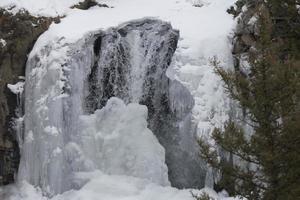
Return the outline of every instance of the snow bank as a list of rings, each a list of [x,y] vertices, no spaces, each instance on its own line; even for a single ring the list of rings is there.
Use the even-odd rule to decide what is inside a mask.
[[[126,106],[123,101],[117,98],[111,98],[103,109],[97,111],[92,115],[81,116],[82,124],[82,130],[81,134],[82,140],[82,149],[84,154],[95,164],[97,169],[101,169],[104,173],[124,175],[138,177],[150,180],[155,183],[162,185],[169,185],[168,176],[168,170],[165,164],[165,151],[151,131],[147,127],[147,118],[148,112],[146,106],[141,105],[134,103],[129,104]]]
[[[83,0],[1,0],[0,3],[0,7],[2,7],[9,10],[10,12],[15,13],[19,11],[21,9],[25,9],[29,11],[32,15],[39,16],[56,16],[60,15],[61,16],[67,13],[68,10],[70,10],[70,7],[74,5]]]
[[[191,192],[196,195],[199,195],[203,193],[209,194],[215,200],[238,200],[238,198],[232,198],[224,197],[223,193],[218,194],[209,188],[205,188],[201,190],[180,190],[170,187],[165,187],[155,184],[144,179],[136,178],[127,176],[113,175],[108,175],[100,171],[96,171],[95,172],[83,173],[79,174],[78,179],[86,180],[86,184],[81,190],[76,190],[68,191],[60,195],[50,198],[43,197],[41,191],[27,183],[23,182],[16,186],[10,186],[5,189],[6,193],[0,192],[0,197],[3,196],[7,200],[154,200],[196,200],[192,197]]]
[[[211,63],[212,58],[216,57],[220,63],[220,67],[232,68],[233,65],[231,51],[231,43],[229,37],[235,24],[233,17],[226,13],[226,9],[236,1],[234,0],[207,0],[203,1],[185,0],[126,0],[103,0],[98,2],[109,4],[112,8],[104,8],[94,7],[88,10],[73,10],[69,11],[66,17],[62,19],[61,23],[51,25],[49,30],[40,37],[30,55],[34,55],[38,52],[51,41],[56,41],[62,38],[67,42],[74,43],[90,32],[101,29],[106,29],[117,26],[125,22],[141,18],[150,17],[158,18],[165,21],[169,21],[175,29],[180,30],[180,40],[173,61],[172,65],[167,73],[170,78],[178,80],[186,86],[194,97],[195,102],[195,106],[193,111],[195,123],[199,124],[199,134],[204,133],[210,133],[215,126],[220,126],[223,122],[227,120],[227,115],[229,111],[229,101],[224,93],[220,78],[213,71],[213,67]],[[202,3],[203,7],[198,7],[192,6],[196,3]]]

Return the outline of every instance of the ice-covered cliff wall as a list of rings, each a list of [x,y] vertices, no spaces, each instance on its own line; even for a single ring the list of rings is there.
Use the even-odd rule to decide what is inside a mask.
[[[0,7],[0,106],[0,181],[0,185],[5,185],[14,182],[15,175],[18,169],[19,161],[20,158],[18,145],[15,128],[18,122],[15,119],[22,116],[22,111],[19,106],[22,102],[20,101],[23,84],[24,83],[25,67],[27,59],[27,54],[29,53],[40,34],[47,30],[49,26],[54,19],[53,18],[37,17],[32,17],[28,12],[24,11],[18,12],[14,15],[5,10]]]
[[[200,187],[204,185],[204,170],[200,169],[201,164],[198,155],[198,150],[195,138],[195,130],[191,120],[191,111],[194,105],[194,100],[190,93],[182,84],[175,80],[171,80],[167,77],[166,72],[172,60],[173,55],[177,47],[177,42],[179,38],[179,33],[170,26],[170,24],[160,22],[159,20],[145,19],[121,25],[119,28],[112,29],[97,37],[94,44],[94,48],[97,59],[92,69],[92,73],[89,77],[89,88],[90,92],[86,100],[87,109],[92,111],[105,105],[106,101],[112,96],[116,96],[122,99],[127,103],[132,102],[136,102],[147,106],[149,113],[148,121],[150,130],[152,130],[166,150],[166,161],[169,168],[169,177],[172,184],[178,187]]]
[[[159,20],[143,19],[126,23],[115,28],[91,33],[73,43],[67,43],[63,37],[45,44],[39,51],[33,51],[28,60],[26,72],[24,133],[20,133],[23,140],[21,151],[21,162],[19,172],[19,180],[24,179],[34,185],[40,186],[45,193],[52,194],[60,193],[72,188],[77,188],[81,185],[74,177],[75,172],[99,169],[108,173],[130,175],[148,179],[164,185],[169,183],[165,164],[164,151],[152,135],[151,130],[166,149],[166,161],[169,171],[169,177],[172,184],[179,187],[201,187],[204,183],[205,172],[201,167],[197,152],[197,148],[195,140],[195,130],[191,120],[191,111],[194,105],[194,101],[188,90],[176,80],[171,80],[167,77],[166,73],[176,49],[179,33],[167,23]],[[122,99],[127,104],[132,102],[148,106],[148,128],[145,120],[146,115],[141,106],[131,106],[127,108],[119,100],[109,101],[114,96]]]

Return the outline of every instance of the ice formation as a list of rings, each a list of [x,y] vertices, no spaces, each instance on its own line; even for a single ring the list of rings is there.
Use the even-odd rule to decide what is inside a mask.
[[[95,63],[92,68],[88,83],[89,90],[90,92],[86,99],[86,106],[88,111],[98,109],[105,105],[107,99],[113,96],[117,96],[125,101],[125,103],[134,102],[146,105],[149,111],[148,121],[149,127],[157,137],[160,142],[166,149],[166,161],[169,171],[169,178],[173,186],[182,187],[200,187],[204,186],[205,169],[201,169],[201,163],[198,154],[198,147],[196,143],[195,131],[195,127],[191,120],[191,113],[194,105],[194,101],[188,90],[177,80],[172,80],[167,77],[166,72],[171,63],[173,55],[177,47],[177,41],[179,37],[178,31],[173,29],[170,24],[158,20],[150,19],[142,19],[123,24],[116,28],[110,29],[103,34],[100,33],[94,43],[94,48],[96,59]],[[183,163],[177,163],[179,159]]]
[[[81,139],[83,154],[87,156],[94,165],[94,169],[101,169],[103,173],[125,175],[138,177],[150,180],[155,183],[162,185],[169,185],[167,167],[165,164],[165,153],[164,149],[159,143],[157,139],[147,127],[147,107],[134,103],[129,104],[126,106],[124,102],[116,97],[111,97],[103,109],[94,111],[96,114],[81,116],[82,130],[81,134],[82,139]]]
[[[205,171],[201,169],[195,137],[195,130],[191,121],[191,112],[194,102],[187,89],[175,80],[171,80],[165,75],[177,45],[178,32],[172,28],[170,24],[159,20],[149,19],[142,19],[123,24],[116,28],[91,33],[74,43],[66,43],[62,38],[48,44],[40,51],[31,54],[27,63],[25,97],[24,141],[22,145],[19,178],[42,188],[43,192],[49,195],[60,193],[70,189],[80,188],[80,184],[73,180],[75,172],[88,171],[99,169],[109,174],[117,174],[134,176],[147,179],[162,185],[168,185],[168,171],[165,165],[165,152],[151,132],[153,132],[161,143],[166,149],[166,162],[168,166],[171,183],[180,187],[203,185]],[[141,104],[146,106],[130,104],[132,102]],[[147,117],[150,125],[147,130]],[[123,102],[130,105],[126,107]],[[62,57],[61,53],[67,56]],[[111,97],[118,97],[122,100]]]
[[[208,173],[205,181],[206,165],[199,160],[195,143],[195,134],[208,136],[213,128],[220,125],[226,118],[229,107],[220,80],[213,72],[210,60],[216,55],[222,67],[231,67],[231,54],[228,36],[235,21],[224,11],[235,0],[208,0],[202,1],[180,0],[102,0],[98,2],[112,6],[108,9],[94,7],[86,11],[68,9],[78,0],[59,1],[3,0],[0,5],[7,8],[13,4],[17,6],[12,9],[27,8],[33,15],[66,15],[59,24],[53,24],[38,40],[29,57],[26,70],[24,131],[20,127],[20,136],[23,140],[20,170],[18,175],[21,189],[8,199],[48,199],[39,193],[51,195],[64,192],[52,199],[95,199],[99,196],[104,199],[119,199],[124,197],[130,199],[160,199],[192,199],[190,194],[186,189],[181,191],[174,188],[160,186],[168,184],[162,146],[165,150],[170,180],[172,184],[181,187],[200,187],[205,184],[211,186],[213,177]],[[129,146],[135,146],[140,152],[132,152],[135,157],[124,155],[120,152],[131,152]],[[22,180],[26,180],[32,185],[41,187],[42,192],[37,191]],[[113,103],[116,110],[112,113],[105,114]],[[147,125],[145,107],[137,104],[147,105],[148,112]],[[82,173],[95,170],[100,171],[87,175]],[[147,147],[133,140],[147,142]],[[133,126],[125,125],[125,121],[129,119]],[[126,134],[130,135],[132,140],[127,140]],[[170,21],[173,29],[170,24],[159,20]],[[116,95],[119,99],[111,98]],[[152,131],[160,143],[153,136]],[[110,155],[116,155],[116,159]],[[139,133],[135,132],[138,127]]]

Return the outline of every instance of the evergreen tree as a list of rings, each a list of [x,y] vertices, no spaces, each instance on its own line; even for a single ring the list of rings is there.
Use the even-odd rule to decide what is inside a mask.
[[[240,195],[249,199],[279,200],[299,199],[300,195],[300,73],[300,22],[295,0],[282,1],[278,0],[270,0],[259,4],[257,10],[259,17],[258,23],[260,32],[255,45],[255,51],[249,53],[249,61],[251,66],[249,75],[237,71],[226,71],[218,67],[215,61],[216,72],[223,80],[229,96],[239,104],[244,112],[244,121],[252,127],[253,133],[246,133],[236,121],[230,120],[226,123],[223,130],[215,129],[212,136],[218,146],[239,161],[237,162],[230,162],[218,159],[218,153],[204,141],[200,139],[201,155],[213,167],[219,170],[222,175],[220,184],[233,195]]]

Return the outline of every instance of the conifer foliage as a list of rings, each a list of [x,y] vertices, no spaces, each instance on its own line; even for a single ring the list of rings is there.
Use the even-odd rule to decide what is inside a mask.
[[[229,153],[232,159],[219,159],[218,152],[203,140],[198,141],[201,148],[201,156],[214,168],[222,174],[222,178],[218,184],[233,195],[240,195],[251,200],[280,200],[299,199],[300,195],[300,19],[297,0],[270,0],[266,1],[257,1],[256,10],[258,21],[259,33],[252,51],[249,51],[249,60],[250,66],[249,73],[245,74],[238,69],[234,71],[226,71],[218,66],[215,61],[216,72],[222,79],[229,96],[240,105],[244,116],[242,120],[252,127],[252,133],[247,132],[234,120],[230,120],[224,125],[224,129],[215,129],[212,136],[218,146],[224,151]]]

